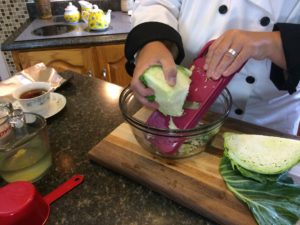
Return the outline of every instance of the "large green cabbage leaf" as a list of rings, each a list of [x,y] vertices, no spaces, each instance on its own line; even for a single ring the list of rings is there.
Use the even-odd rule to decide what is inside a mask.
[[[294,187],[278,183],[279,182],[274,181],[273,176],[270,180],[270,175],[265,175],[259,174],[260,178],[256,180],[243,176],[238,170],[237,168],[233,167],[230,160],[225,156],[221,159],[220,172],[227,186],[234,194],[238,198],[242,201],[249,207],[258,224],[263,225],[294,225],[300,219],[300,187]],[[262,179],[262,176],[265,176],[265,182],[256,181]],[[251,176],[255,176],[253,173]]]

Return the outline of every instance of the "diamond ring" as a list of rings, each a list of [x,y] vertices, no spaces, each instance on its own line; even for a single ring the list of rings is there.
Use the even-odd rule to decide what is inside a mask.
[[[230,55],[231,56],[234,58],[237,56],[237,52],[233,49],[231,47],[228,51],[228,52]]]

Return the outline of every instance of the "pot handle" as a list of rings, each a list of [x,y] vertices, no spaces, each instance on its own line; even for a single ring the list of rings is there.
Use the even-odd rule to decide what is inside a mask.
[[[62,184],[52,191],[42,198],[46,201],[46,203],[49,205],[53,202],[55,201],[74,188],[83,182],[84,178],[84,176],[82,175],[76,174],[78,175],[75,175],[64,183]]]

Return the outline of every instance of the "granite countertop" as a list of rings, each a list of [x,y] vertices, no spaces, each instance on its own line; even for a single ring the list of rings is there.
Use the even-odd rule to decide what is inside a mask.
[[[122,224],[126,225],[153,224],[172,225],[176,224],[189,225],[195,224],[199,225],[203,224],[208,225],[214,224],[200,215],[189,210],[153,191],[121,175],[111,171],[89,160],[87,156],[88,151],[107,135],[123,121],[118,105],[118,98],[122,88],[118,86],[95,78],[82,76],[72,72],[63,72],[62,76],[73,76],[70,81],[56,91],[66,96],[67,102],[66,107],[60,112],[47,120],[50,145],[54,162],[52,167],[43,178],[34,184],[43,196],[50,192],[75,174],[82,174],[86,178],[82,184],[51,204],[51,210],[48,224],[65,224],[80,225],[84,223],[90,225],[97,224],[113,225]],[[6,184],[0,181],[0,187]]]
[[[130,16],[123,12],[117,11],[112,12],[111,22],[110,26],[108,30],[96,32],[94,31],[89,31],[86,24],[82,21],[76,24],[69,24],[65,22],[62,15],[57,16],[53,16],[50,20],[44,20],[36,18],[31,20],[29,19],[15,32],[6,40],[1,44],[1,50],[4,51],[25,50],[29,50],[41,48],[56,48],[77,46],[98,45],[112,43],[124,43],[126,39],[127,35],[131,28],[130,23]],[[71,25],[75,27],[74,31],[60,35],[43,36],[39,36],[32,34],[34,30],[41,27],[49,26],[52,25]]]

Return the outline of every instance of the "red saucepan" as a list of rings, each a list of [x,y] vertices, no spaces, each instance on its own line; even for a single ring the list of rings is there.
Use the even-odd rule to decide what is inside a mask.
[[[45,196],[43,198],[32,183],[23,181],[18,181],[8,184],[0,189],[0,225],[40,225],[45,224],[48,219],[50,212],[50,204],[71,190],[78,185],[83,182],[84,178],[82,175],[74,175],[73,177]]]

